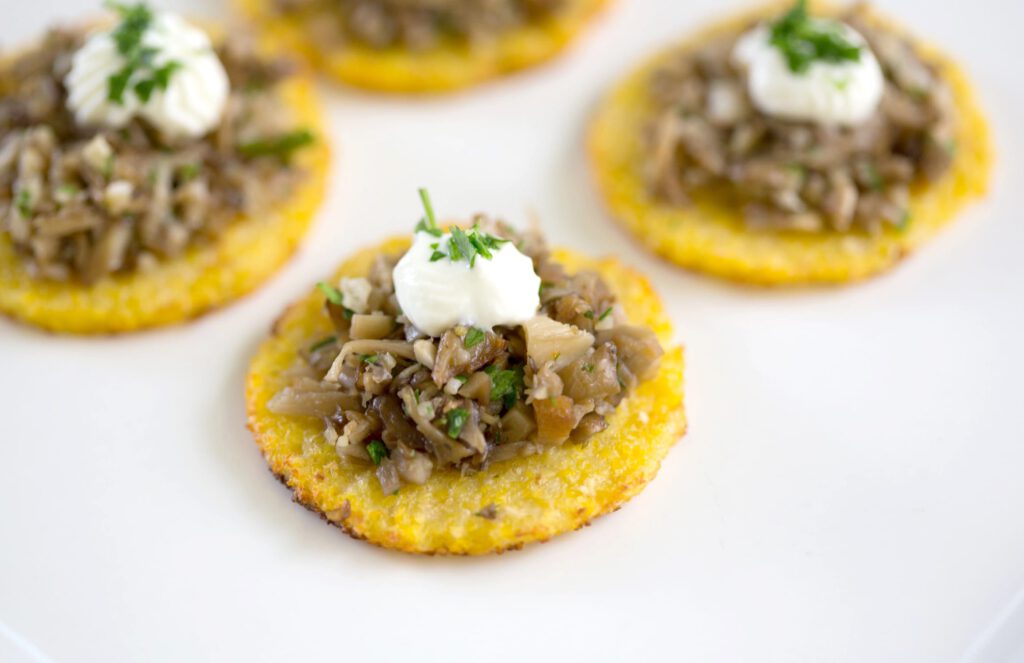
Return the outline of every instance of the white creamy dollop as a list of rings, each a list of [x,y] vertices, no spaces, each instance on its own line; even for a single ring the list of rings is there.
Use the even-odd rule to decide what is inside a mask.
[[[786,119],[848,126],[860,124],[870,118],[877,108],[884,92],[885,82],[881,67],[862,36],[847,24],[831,20],[827,23],[853,45],[861,47],[858,61],[829,62],[820,60],[812,62],[805,72],[792,72],[780,49],[770,43],[771,29],[763,25],[753,29],[739,39],[733,52],[733,59],[747,68],[748,93],[754,105],[763,113]]]
[[[393,277],[396,296],[403,312],[413,325],[426,334],[436,337],[457,324],[487,329],[500,325],[519,325],[532,318],[540,306],[539,292],[541,279],[534,271],[532,260],[517,249],[510,241],[492,251],[490,260],[478,255],[472,268],[466,260],[453,261],[446,257],[431,262],[434,243],[445,247],[450,236],[446,233],[439,238],[425,232],[417,232],[411,247],[394,268]]]
[[[121,104],[109,99],[109,79],[125,67],[125,59],[118,50],[111,30],[100,32],[90,37],[72,57],[71,69],[65,80],[68,107],[80,125],[120,128],[136,117],[143,117],[165,134],[172,137],[197,137],[209,132],[221,119],[229,93],[229,81],[225,70],[205,33],[175,14],[155,13],[151,24],[142,37],[142,46],[156,49],[151,68],[140,68],[130,78]],[[135,84],[149,77],[152,70],[174,61],[179,66],[170,74],[166,90],[155,89],[144,104],[134,91]]]

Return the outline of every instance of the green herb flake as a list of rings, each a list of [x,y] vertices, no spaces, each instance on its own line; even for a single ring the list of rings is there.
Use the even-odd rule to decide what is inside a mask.
[[[486,332],[474,327],[468,330],[463,340],[465,348],[469,349],[481,343],[486,337]]]
[[[473,266],[475,262],[476,250],[464,231],[457,226],[453,226],[451,230],[450,248],[449,249],[453,262],[464,258]]]
[[[455,408],[446,413],[445,422],[447,435],[452,439],[458,438],[469,417],[469,412],[464,408]]]
[[[32,198],[30,192],[26,189],[21,189],[16,196],[14,204],[19,214],[24,218],[28,218],[32,212]]]
[[[868,185],[872,190],[878,192],[883,190],[885,186],[885,180],[874,164],[868,164],[865,173]]]
[[[435,262],[442,259],[447,257],[447,254],[437,250],[434,250],[429,259],[430,262]]]
[[[182,182],[188,182],[196,178],[200,173],[203,166],[199,163],[190,163],[182,166],[179,171],[179,177]]]
[[[311,354],[336,342],[337,338],[333,335],[324,338],[314,343],[309,347],[309,351]]]
[[[294,152],[315,142],[315,136],[308,129],[300,129],[273,137],[256,140],[240,144],[238,148],[240,154],[246,158],[274,157],[286,163],[292,158]]]
[[[492,401],[502,401],[506,409],[513,406],[523,392],[524,388],[523,371],[521,367],[510,369],[499,369],[494,366],[489,366],[483,370],[491,378],[492,386],[490,397]]]
[[[434,230],[438,230],[438,234],[435,236],[440,236],[440,233],[433,208],[429,193],[426,188],[419,188],[418,193],[424,208],[426,216],[425,221],[425,227]]]
[[[317,287],[325,296],[327,300],[333,304],[340,306],[343,306],[343,299],[342,294],[338,289],[323,282],[318,282]]]
[[[791,71],[798,74],[806,72],[815,61],[835,63],[860,60],[861,48],[847,40],[840,32],[837,24],[815,21],[808,16],[806,0],[798,0],[795,5],[771,26],[770,43],[779,49]]]
[[[598,322],[602,321],[609,316],[612,312],[613,308],[610,306],[603,311],[597,319]]]
[[[375,465],[379,466],[385,458],[389,457],[390,453],[385,444],[380,440],[372,440],[367,444],[366,449],[368,454]]]
[[[593,310],[588,310],[583,314],[586,319],[593,320],[594,318],[594,314]]]
[[[76,184],[66,183],[57,187],[57,194],[66,198],[72,198],[82,191]]]
[[[441,237],[443,233],[439,228],[429,226],[426,219],[420,219],[415,228],[415,232],[424,232],[436,237]],[[432,247],[436,248],[436,243]]]
[[[377,354],[360,354],[359,356],[360,360],[364,363],[371,364],[375,364],[379,358]]]

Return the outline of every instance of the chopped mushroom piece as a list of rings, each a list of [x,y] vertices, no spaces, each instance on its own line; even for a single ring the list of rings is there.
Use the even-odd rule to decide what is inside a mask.
[[[558,370],[572,363],[592,347],[594,340],[593,335],[571,325],[558,322],[545,315],[539,315],[523,324],[529,359],[539,365],[552,363],[554,369]]]

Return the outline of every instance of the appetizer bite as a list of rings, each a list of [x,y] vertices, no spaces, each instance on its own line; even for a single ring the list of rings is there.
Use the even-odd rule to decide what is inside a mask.
[[[294,250],[321,199],[329,151],[320,136],[320,118],[309,78],[288,62],[258,50],[254,42],[237,33],[217,38],[177,16],[140,5],[114,5],[116,21],[97,28],[51,29],[39,42],[0,59],[0,312],[55,331],[86,333],[127,331],[182,321],[241,296],[270,276]]]
[[[787,10],[773,6],[711,28],[643,65],[612,92],[592,122],[588,143],[599,184],[613,214],[651,249],[681,265],[741,281],[770,284],[852,281],[886,270],[948,222],[967,201],[986,192],[992,158],[989,129],[965,75],[956,64],[935,50],[918,43],[861,3],[843,13],[821,7],[813,16],[801,0]]]
[[[555,56],[580,32],[607,0],[238,0],[241,9],[261,25],[265,32],[307,58],[312,63],[340,81],[367,88],[400,92],[437,92],[466,87],[509,72],[538,64]]]
[[[481,554],[515,548],[578,528],[620,506],[653,478],[669,448],[684,433],[682,348],[663,349],[670,339],[670,324],[648,281],[612,259],[590,260],[567,251],[550,251],[536,233],[518,233],[507,225],[478,215],[470,228],[438,226],[426,195],[422,192],[426,213],[412,239],[394,239],[346,260],[333,279],[285,312],[252,362],[247,382],[248,423],[272,471],[294,492],[296,500],[355,537],[388,548],[417,553]]]

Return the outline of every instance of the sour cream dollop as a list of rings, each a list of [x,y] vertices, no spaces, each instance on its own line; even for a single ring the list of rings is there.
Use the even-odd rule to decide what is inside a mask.
[[[500,325],[519,325],[532,318],[540,306],[539,291],[541,279],[534,271],[532,260],[509,242],[492,251],[492,258],[488,259],[478,256],[472,268],[466,260],[453,261],[446,257],[431,262],[434,244],[447,247],[448,234],[437,237],[425,232],[417,232],[411,247],[394,268],[393,277],[397,299],[404,314],[416,328],[428,335],[439,336],[446,330],[458,324],[487,329]]]
[[[812,62],[805,72],[793,72],[779,49],[770,42],[770,29],[762,25],[740,37],[733,51],[734,60],[747,68],[748,93],[754,105],[763,113],[786,119],[849,126],[863,123],[876,111],[886,86],[880,65],[861,34],[842,22],[809,19],[821,23],[826,23],[853,45],[860,47],[860,58],[855,61],[831,62],[819,60]]]
[[[157,12],[142,37],[142,45],[155,50],[151,68],[139,68],[130,78],[121,103],[109,99],[109,80],[126,65],[125,57],[118,51],[112,30],[100,32],[90,37],[72,57],[71,68],[64,81],[68,91],[67,104],[79,125],[118,128],[127,124],[135,117],[143,117],[165,134],[172,137],[198,137],[208,132],[220,122],[228,98],[229,82],[225,69],[215,53],[207,35],[177,15]],[[169,75],[167,89],[154,89],[147,102],[143,102],[134,91],[134,86],[151,75],[151,71],[170,62],[177,62],[177,68]]]

